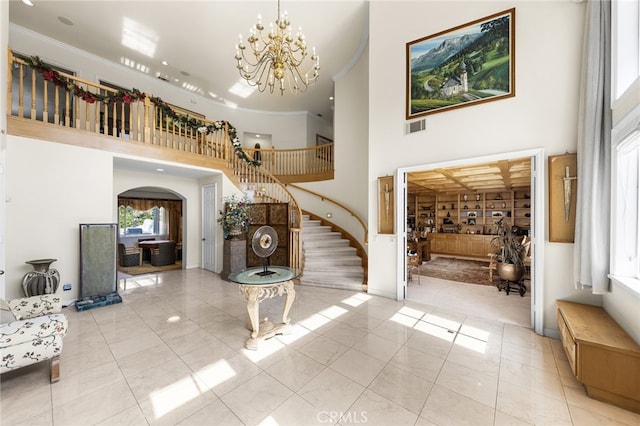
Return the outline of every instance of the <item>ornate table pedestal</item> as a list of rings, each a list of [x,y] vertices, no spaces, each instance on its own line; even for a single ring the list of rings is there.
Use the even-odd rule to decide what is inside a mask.
[[[300,274],[295,269],[279,266],[270,266],[266,275],[262,267],[250,268],[229,276],[229,280],[238,284],[241,293],[246,298],[251,330],[250,337],[245,344],[246,349],[257,350],[259,341],[267,339],[279,334],[288,334],[290,330],[290,319],[288,315],[295,298],[295,292],[293,280]],[[259,311],[259,305],[263,300],[282,295],[286,295],[281,323],[274,324],[266,318],[260,322]]]

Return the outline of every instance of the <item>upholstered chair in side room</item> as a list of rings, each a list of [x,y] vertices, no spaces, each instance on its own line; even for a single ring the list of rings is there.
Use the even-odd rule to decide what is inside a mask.
[[[63,339],[67,332],[68,324],[66,317],[61,313],[62,305],[60,297],[53,294],[48,294],[10,300],[6,302],[0,298],[0,374],[11,371],[46,360],[50,360],[50,378],[52,383],[58,382],[60,374],[59,361],[63,345]]]
[[[118,250],[120,266],[125,267],[136,266],[140,266],[142,263],[142,249],[138,247],[127,247],[122,243],[118,243]]]
[[[151,251],[151,264],[154,266],[161,266],[168,265],[176,263],[176,242],[164,242],[158,244],[157,248],[153,248]]]

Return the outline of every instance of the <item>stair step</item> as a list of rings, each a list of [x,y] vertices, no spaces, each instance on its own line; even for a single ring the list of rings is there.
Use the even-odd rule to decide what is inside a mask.
[[[362,281],[354,280],[339,280],[341,281],[333,280],[307,280],[301,277],[300,284],[303,285],[321,287],[328,288],[332,288],[357,291],[362,291]]]
[[[323,240],[307,241],[303,243],[305,248],[312,248],[318,247],[323,248],[323,247],[327,249],[327,251],[332,250],[337,247],[349,247],[349,241],[344,239],[321,239]]]
[[[309,259],[307,256],[305,259],[305,267],[310,266],[316,267],[321,266],[362,266],[362,263],[359,257],[355,256],[351,257],[352,256],[347,257],[341,256],[342,257],[324,258],[315,258]]]
[[[302,239],[305,258],[305,264],[300,283],[305,285],[361,291],[364,278],[364,272],[361,259],[357,254],[356,248],[350,246],[350,241],[344,238],[340,232],[333,231],[331,226],[323,225],[320,220],[310,220],[307,216],[303,216]]]
[[[358,265],[309,265],[305,264],[304,273],[315,273],[313,274],[325,273],[332,276],[337,275],[342,275],[355,276],[359,275],[363,276],[364,274],[362,266]]]

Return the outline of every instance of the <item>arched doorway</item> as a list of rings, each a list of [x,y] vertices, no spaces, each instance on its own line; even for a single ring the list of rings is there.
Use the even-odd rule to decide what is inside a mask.
[[[145,247],[144,245],[154,241],[171,242],[175,264],[180,265],[184,255],[183,250],[184,243],[183,236],[183,218],[184,198],[179,194],[165,188],[155,187],[138,187],[120,193],[117,198],[118,236],[118,243],[124,245],[127,249],[140,248],[140,265],[151,261],[151,247]]]

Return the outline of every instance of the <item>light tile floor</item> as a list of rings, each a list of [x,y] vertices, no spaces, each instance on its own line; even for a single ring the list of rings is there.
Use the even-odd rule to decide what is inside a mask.
[[[50,385],[47,362],[0,375],[0,425],[143,425],[150,424],[193,425],[318,425],[330,424],[405,425],[639,425],[640,415],[588,398],[571,374],[559,341],[536,335],[530,329],[439,303],[399,302],[358,292],[299,286],[291,315],[294,322],[291,334],[273,338],[261,344],[257,352],[242,347],[248,336],[246,306],[235,285],[221,280],[218,275],[195,268],[132,278],[120,283],[124,303],[81,312],[65,308],[70,330],[64,341],[60,382]],[[261,315],[276,319],[282,308],[283,298],[273,298],[261,304]]]

